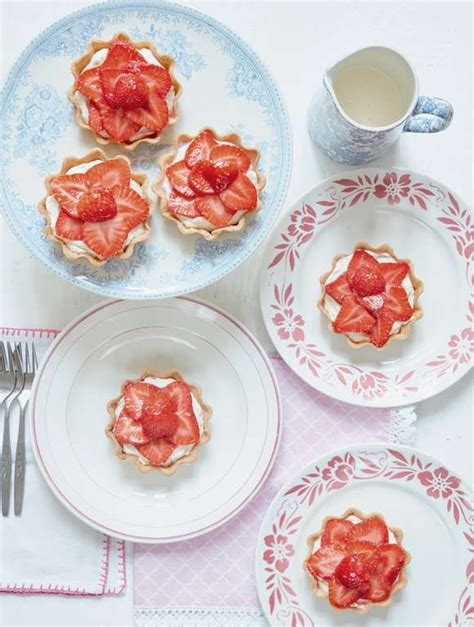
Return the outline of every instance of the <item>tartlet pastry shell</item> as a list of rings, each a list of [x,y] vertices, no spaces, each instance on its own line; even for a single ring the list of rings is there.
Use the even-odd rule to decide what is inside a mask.
[[[249,215],[254,215],[260,208],[260,192],[264,188],[266,181],[265,177],[257,169],[257,165],[260,158],[260,151],[255,148],[246,148],[242,143],[239,136],[234,133],[220,136],[212,127],[204,127],[193,136],[184,133],[179,135],[176,139],[173,148],[171,152],[161,156],[159,160],[160,175],[155,181],[152,186],[158,197],[160,210],[163,216],[175,222],[183,235],[191,235],[198,234],[208,240],[212,240],[224,233],[234,233],[243,229],[245,225],[246,219]],[[246,212],[235,225],[231,225],[214,229],[211,231],[201,228],[189,227],[184,224],[168,210],[168,195],[163,188],[163,184],[166,178],[166,169],[173,161],[181,145],[189,143],[198,135],[205,131],[210,132],[217,141],[232,143],[244,149],[250,157],[251,163],[256,173],[257,179],[256,187],[257,191],[257,205],[254,210]]]
[[[46,196],[42,198],[39,204],[39,210],[46,222],[45,233],[48,239],[61,245],[64,256],[70,260],[86,259],[92,264],[96,266],[102,266],[110,259],[101,259],[86,251],[79,253],[72,251],[67,245],[68,240],[64,240],[54,232],[53,226],[46,205],[47,198],[53,194],[50,185],[51,180],[57,176],[66,174],[70,168],[97,160],[107,161],[110,158],[100,149],[95,149],[80,158],[70,156],[65,158],[62,163],[60,172],[48,176],[45,180],[45,186],[47,191]],[[137,183],[143,190],[145,199],[149,206],[149,215],[143,223],[144,228],[144,232],[136,236],[126,247],[122,253],[110,258],[111,259],[127,259],[132,255],[135,245],[149,238],[151,231],[148,220],[152,212],[152,204],[150,199],[146,193],[146,189],[148,185],[148,179],[145,174],[132,171],[130,162],[126,156],[118,155],[112,159],[121,159],[125,161],[130,169],[131,173],[131,179]]]
[[[140,473],[145,474],[154,470],[169,476],[174,474],[180,464],[194,462],[198,456],[198,450],[201,446],[209,441],[210,435],[208,427],[208,423],[212,413],[212,408],[203,401],[201,388],[198,385],[187,383],[178,371],[172,370],[162,372],[150,369],[143,372],[138,379],[125,380],[121,386],[121,395],[111,400],[107,405],[107,410],[110,416],[110,420],[106,427],[105,432],[108,438],[114,441],[116,447],[115,452],[118,459],[122,461],[130,461],[134,463],[135,467]],[[151,377],[163,379],[167,379],[171,378],[185,383],[200,406],[203,412],[203,426],[201,435],[199,440],[188,454],[178,459],[168,466],[155,466],[150,463],[146,465],[140,462],[138,456],[125,453],[122,446],[118,441],[113,431],[116,420],[115,410],[124,393],[125,386],[129,383],[144,379],[147,377]]]
[[[403,532],[398,527],[390,527],[387,525],[388,530],[393,534],[397,543],[403,551],[405,555],[405,562],[403,567],[396,582],[392,588],[389,598],[384,601],[378,602],[370,601],[363,605],[345,608],[338,608],[329,603],[332,610],[339,611],[344,611],[344,609],[349,609],[359,614],[363,614],[367,612],[371,606],[386,607],[390,605],[396,592],[406,586],[407,582],[407,578],[405,572],[406,567],[411,560],[411,554],[402,546]],[[385,521],[383,516],[379,513],[364,514],[359,510],[355,508],[349,508],[341,517],[331,516],[324,518],[320,530],[307,538],[307,544],[309,552],[304,563],[304,569],[309,575],[311,580],[312,590],[315,595],[322,598],[328,598],[328,591],[321,586],[318,579],[314,577],[307,566],[307,561],[314,552],[313,548],[315,543],[323,533],[326,523],[333,518],[346,519],[352,516],[357,518],[362,521],[373,516],[377,516]]]
[[[321,312],[329,318],[328,327],[330,331],[344,336],[348,344],[353,348],[358,349],[367,345],[377,350],[385,350],[392,340],[402,340],[407,338],[410,334],[412,324],[417,320],[421,319],[423,315],[422,309],[419,303],[419,298],[422,293],[424,288],[423,283],[414,273],[413,265],[410,260],[398,258],[393,249],[388,244],[383,244],[376,248],[371,246],[365,242],[359,242],[354,247],[352,254],[358,249],[364,249],[379,254],[386,253],[394,258],[396,262],[403,262],[408,264],[409,268],[409,276],[414,289],[413,313],[410,319],[406,321],[401,321],[401,326],[397,333],[390,335],[386,343],[381,347],[377,347],[372,344],[369,339],[364,339],[357,342],[353,340],[345,333],[337,333],[334,329],[333,323],[330,319],[324,307],[324,301],[325,293],[324,289],[326,281],[334,269],[338,261],[348,255],[346,254],[339,254],[334,257],[332,261],[331,269],[319,277],[322,293],[317,305]]]
[[[85,54],[71,63],[71,70],[74,76],[74,82],[68,92],[68,97],[74,106],[76,111],[75,118],[79,126],[92,132],[97,142],[101,144],[116,144],[128,150],[134,150],[140,143],[145,142],[153,144],[158,144],[164,131],[177,122],[178,117],[177,102],[182,90],[181,84],[177,80],[173,74],[173,70],[175,62],[173,58],[169,56],[160,54],[152,41],[146,40],[135,42],[125,33],[119,32],[113,36],[111,40],[92,40],[89,45]],[[173,107],[169,115],[168,123],[156,137],[144,137],[127,144],[118,142],[110,138],[103,137],[94,131],[82,117],[79,105],[76,98],[76,83],[77,79],[96,52],[104,48],[109,48],[112,42],[119,39],[132,44],[136,49],[148,48],[159,62],[167,69],[170,74],[174,96]]]

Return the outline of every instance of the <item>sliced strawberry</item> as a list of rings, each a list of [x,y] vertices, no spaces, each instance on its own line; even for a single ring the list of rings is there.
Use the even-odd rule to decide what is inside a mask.
[[[365,333],[371,330],[375,323],[375,318],[365,310],[366,309],[359,304],[354,296],[350,295],[345,297],[340,310],[334,322],[333,327],[336,332],[343,333],[348,332]]]
[[[209,195],[196,199],[196,205],[197,209],[201,215],[207,219],[210,223],[217,227],[223,227],[229,225],[233,217],[234,213],[229,211],[228,210],[217,195]]]
[[[353,526],[353,524],[350,520],[334,518],[326,522],[321,539],[321,546],[325,546],[335,544],[343,545],[347,542],[349,534]]]
[[[119,213],[115,218],[101,222],[86,222],[83,226],[83,240],[86,245],[97,254],[100,258],[105,259],[112,257],[122,252],[125,241],[127,238],[130,228],[126,220]]]
[[[373,575],[369,581],[369,587],[368,591],[364,593],[364,598],[374,602],[380,602],[384,601],[389,598],[391,591],[391,585],[384,576],[377,576]]]
[[[238,176],[221,195],[221,200],[228,209],[235,212],[240,210],[247,211],[255,209],[257,205],[257,191],[254,185],[245,174],[239,174]]]
[[[111,191],[105,188],[96,188],[88,190],[81,195],[78,202],[77,209],[80,219],[86,222],[99,222],[113,218],[117,215],[117,207]]]
[[[321,548],[311,555],[306,562],[309,569],[315,577],[320,577],[327,580],[332,577],[337,567],[347,554],[344,547],[333,545]]]
[[[382,293],[385,287],[385,279],[379,270],[374,270],[366,266],[360,266],[354,273],[350,285],[353,290],[361,297],[376,295]]]
[[[149,92],[154,92],[164,100],[172,85],[170,73],[164,68],[160,66],[145,63],[138,66],[125,66],[126,68],[130,67],[132,72],[138,72],[140,77],[146,85]]]
[[[127,384],[124,389],[124,396],[125,410],[128,415],[135,420],[139,421],[141,419],[143,410],[146,404],[150,404],[153,403],[156,397],[158,388],[152,384],[141,381],[135,381]]]
[[[113,41],[110,47],[106,58],[102,66],[104,68],[120,68],[127,63],[131,61],[134,61],[142,63],[146,63],[144,58],[136,49],[133,45],[125,41],[119,39],[114,41]]]
[[[99,187],[112,188],[117,185],[122,186],[130,186],[130,168],[127,162],[123,159],[119,158],[114,159],[108,159],[108,160],[96,165],[88,170],[85,175],[89,186],[92,187],[98,186]]]
[[[212,163],[208,160],[203,160],[196,163],[190,171],[189,180],[189,186],[198,194],[204,195],[207,194],[214,194],[215,191],[211,184],[210,180],[214,174],[214,168]]]
[[[125,185],[123,186],[117,186],[113,187],[112,192],[116,205],[118,214],[127,223],[129,230],[144,222],[149,214],[149,206],[146,200],[137,192],[129,187]]]
[[[350,606],[360,598],[361,594],[359,590],[345,587],[335,576],[329,580],[328,593],[329,601],[333,606],[340,609],[344,609]]]
[[[347,588],[354,589],[360,589],[365,587],[369,580],[369,575],[366,563],[360,555],[353,554],[346,557],[339,563],[334,573],[334,577]]]
[[[60,175],[53,178],[50,183],[52,193],[58,202],[61,208],[74,218],[78,218],[77,205],[80,195],[88,189],[87,177],[83,174]]]
[[[188,181],[191,170],[187,166],[184,160],[171,164],[166,170],[166,175],[168,178],[172,187],[180,194],[188,198],[195,198],[195,191],[188,185]]]
[[[62,210],[59,213],[55,226],[55,231],[57,235],[65,239],[77,241],[82,240],[83,230],[83,222],[72,218],[68,213]]]
[[[171,454],[175,450],[176,446],[170,442],[164,439],[151,442],[136,447],[140,453],[150,461],[153,466],[165,466],[167,463]]]
[[[379,546],[376,552],[376,559],[375,574],[384,576],[389,584],[392,585],[398,577],[405,563],[405,553],[398,544],[386,544]]]
[[[164,391],[168,396],[172,410],[178,418],[178,426],[176,432],[169,438],[177,445],[182,445],[194,443],[198,441],[200,436],[198,424],[193,410],[192,397],[190,392],[184,382],[176,381],[164,387]]]
[[[90,100],[100,100],[102,97],[102,86],[99,68],[95,67],[96,68],[89,69],[82,72],[77,79],[76,86],[79,92]]]
[[[99,70],[103,96],[105,100],[106,105],[113,108],[119,108],[120,105],[116,102],[115,93],[115,88],[118,81],[125,74],[122,69],[113,68],[109,68],[102,65]]]
[[[391,315],[382,309],[382,310],[377,313],[375,317],[377,321],[371,331],[370,338],[371,343],[377,347],[381,347],[385,345],[390,335],[394,321]]]
[[[220,194],[229,187],[239,174],[238,168],[234,165],[219,164],[221,165],[212,164],[209,181],[216,194]]]
[[[395,320],[405,321],[410,319],[413,313],[413,309],[408,301],[407,295],[404,289],[400,287],[391,287],[386,290],[386,296],[384,306],[382,311],[391,316]]]
[[[231,165],[237,168],[241,172],[246,172],[249,168],[251,164],[250,158],[245,150],[238,146],[230,144],[217,144],[211,151],[209,158],[212,161],[217,164],[224,165]]]
[[[99,134],[103,131],[103,125],[101,116],[99,108],[97,107],[95,103],[91,101],[88,106],[88,123],[93,131]]]
[[[347,280],[347,273],[344,273],[336,279],[330,283],[325,285],[324,289],[326,293],[330,296],[337,302],[341,305],[345,296],[352,294],[351,289]]]
[[[113,94],[113,98],[116,106],[120,107],[125,110],[131,110],[148,106],[148,89],[144,81],[138,75],[127,73],[125,73],[120,76],[115,84]]]
[[[138,124],[153,130],[158,133],[167,125],[169,116],[167,103],[158,93],[151,91],[148,95],[148,106],[129,110],[125,112],[129,119]]]
[[[385,294],[377,294],[377,295],[362,297],[364,298],[358,298],[358,302],[364,307],[372,314],[374,314],[381,310],[384,304],[385,300]]]
[[[153,403],[146,404],[142,413],[141,421],[145,435],[152,440],[158,440],[164,438],[168,439],[175,434],[178,427],[178,418],[174,412],[168,397],[162,389],[155,388],[156,390],[154,397]]]
[[[409,265],[404,262],[399,262],[395,263],[383,263],[379,264],[379,269],[384,277],[387,286],[396,287],[394,286],[399,286],[409,271]]]
[[[120,109],[103,108],[101,111],[101,115],[104,129],[112,139],[120,143],[124,143],[131,139],[140,129],[141,125],[136,123],[132,120]]]
[[[354,253],[349,264],[347,272],[348,276],[348,281],[351,285],[354,274],[360,267],[365,267],[375,272],[379,272],[379,265],[376,259],[366,251],[362,249],[357,249]]]
[[[371,542],[365,541],[351,541],[346,544],[346,550],[347,554],[353,555],[357,555],[366,562],[369,569],[371,569],[371,561],[377,551],[377,547]]]
[[[379,545],[384,544],[388,542],[388,530],[383,520],[377,516],[373,516],[354,525],[350,533],[350,539],[353,541],[364,541]]]
[[[144,433],[143,428],[141,423],[133,419],[126,413],[122,411],[116,421],[113,428],[113,432],[119,442],[123,444],[131,444],[133,445],[144,444],[148,442],[148,438]]]
[[[208,131],[202,131],[189,145],[185,154],[185,161],[190,169],[200,161],[205,160],[210,160],[210,155],[211,151],[216,144],[216,142],[212,134]]]
[[[172,191],[169,196],[168,201],[168,207],[171,213],[181,216],[191,218],[198,217],[201,215],[197,208],[196,201],[195,199],[188,199]]]

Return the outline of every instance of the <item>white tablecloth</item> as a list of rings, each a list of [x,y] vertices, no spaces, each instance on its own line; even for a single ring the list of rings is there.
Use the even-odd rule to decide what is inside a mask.
[[[435,95],[448,99],[454,104],[455,118],[449,130],[436,135],[405,134],[396,146],[375,163],[401,166],[425,173],[446,183],[472,206],[472,65],[471,36],[472,20],[470,3],[438,2],[273,2],[221,2],[188,3],[225,23],[249,42],[271,70],[284,93],[290,116],[294,140],[294,164],[287,205],[294,202],[319,180],[345,169],[326,158],[312,145],[306,131],[306,112],[309,100],[320,80],[325,67],[357,48],[372,44],[393,46],[407,55],[417,70],[422,94]],[[48,272],[18,243],[1,218],[0,225],[0,247],[2,258],[0,270],[0,326],[43,326],[60,328],[100,298],[63,282]],[[419,405],[416,446],[441,459],[455,471],[472,480],[472,412],[469,376],[449,390]],[[118,599],[73,601],[78,610],[71,608],[71,599],[48,599],[0,598],[0,624],[27,625],[130,624],[130,613],[124,614],[123,608],[131,606],[130,585],[128,598]],[[34,36],[56,19],[90,2],[4,1],[0,3],[1,39],[1,68],[3,73]],[[258,252],[230,276],[198,293],[236,316],[254,332],[267,349],[271,346],[258,308]]]

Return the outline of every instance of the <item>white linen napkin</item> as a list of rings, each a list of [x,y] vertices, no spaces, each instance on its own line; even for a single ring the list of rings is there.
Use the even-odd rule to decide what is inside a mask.
[[[0,593],[38,593],[72,595],[119,595],[126,589],[125,545],[123,541],[113,539],[93,530],[78,520],[59,503],[46,484],[37,466],[27,437],[24,505],[21,517],[14,517],[12,499],[9,518],[0,517]],[[10,329],[0,328],[0,340],[34,340],[39,359],[57,334],[55,330],[22,329]],[[17,424],[14,416],[12,422],[12,451],[15,452]],[[3,420],[0,426],[3,430]]]

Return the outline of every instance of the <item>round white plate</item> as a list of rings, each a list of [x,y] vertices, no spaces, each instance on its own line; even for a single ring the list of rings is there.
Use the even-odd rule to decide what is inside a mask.
[[[462,480],[436,460],[408,447],[376,445],[359,445],[326,455],[304,469],[280,491],[268,509],[260,531],[256,554],[256,579],[260,603],[271,626],[283,625],[287,627],[338,626],[365,627],[431,625],[466,625],[474,613],[474,604],[469,594],[468,584],[474,573],[472,554],[474,542],[470,489]],[[389,608],[372,607],[366,615],[357,615],[350,611],[333,611],[326,599],[317,598],[312,592],[309,577],[303,569],[303,563],[308,553],[306,538],[319,529],[325,516],[341,516],[348,507],[355,507],[366,513],[380,512],[390,526],[400,527],[404,535],[403,544],[413,557],[406,570],[408,581],[406,588],[398,592]]]
[[[240,265],[259,245],[271,227],[284,200],[289,180],[291,160],[291,138],[286,111],[279,90],[269,72],[249,46],[225,26],[205,14],[177,4],[139,0],[125,0],[102,3],[78,10],[53,24],[30,43],[11,70],[0,96],[0,205],[9,224],[22,243],[51,270],[77,286],[114,298],[149,299],[176,296],[194,291],[213,283]],[[180,120],[165,134],[169,145],[180,132],[194,133],[204,126],[212,126],[220,133],[237,132],[246,146],[256,146],[261,152],[260,166],[267,180],[261,199],[261,208],[241,233],[209,242],[198,236],[183,237],[174,223],[163,218],[157,209],[152,219],[152,235],[148,241],[136,247],[130,260],[112,260],[98,269],[86,261],[68,262],[58,247],[44,236],[44,220],[38,210],[38,202],[44,195],[44,177],[58,171],[63,158],[71,155],[82,156],[97,146],[91,133],[81,129],[73,119],[73,108],[66,95],[73,79],[70,68],[72,60],[83,55],[91,39],[108,39],[118,32],[126,32],[135,40],[152,40],[161,53],[171,55],[176,61],[176,74],[184,89],[179,101]],[[106,147],[109,155],[126,152],[135,170],[146,172],[151,183],[159,174],[158,159],[170,146],[164,148],[143,144],[133,151],[124,151],[117,147]]]
[[[131,541],[157,543],[178,541],[200,535],[228,521],[255,495],[270,471],[279,444],[281,420],[278,388],[272,369],[261,347],[245,328],[221,310],[189,297],[154,302],[114,301],[100,304],[75,320],[61,333],[50,348],[36,377],[31,404],[32,439],[37,460],[47,482],[60,501],[86,523],[107,534]],[[141,475],[132,464],[119,461],[115,456],[113,443],[104,435],[108,418],[106,403],[116,396],[124,379],[135,378],[146,368],[178,369],[187,380],[201,386],[204,400],[214,408],[210,425],[211,440],[200,449],[197,462],[179,467],[173,476],[167,477],[158,472]]]
[[[294,372],[315,388],[339,400],[366,406],[393,407],[426,399],[450,386],[469,370],[474,353],[474,333],[472,329],[474,304],[470,297],[470,288],[473,284],[472,265],[474,237],[470,211],[450,190],[438,182],[410,171],[371,167],[352,171],[324,181],[309,192],[284,215],[268,242],[262,264],[261,285],[261,303],[266,326],[278,351]],[[346,338],[328,331],[327,320],[316,307],[321,291],[318,277],[330,269],[333,257],[340,253],[349,253],[360,240],[375,246],[385,243],[393,247],[398,257],[411,259],[417,276],[424,282],[424,291],[420,300],[424,314],[422,319],[413,324],[410,338],[392,343],[384,350],[378,351],[368,345],[356,351],[347,345]]]

